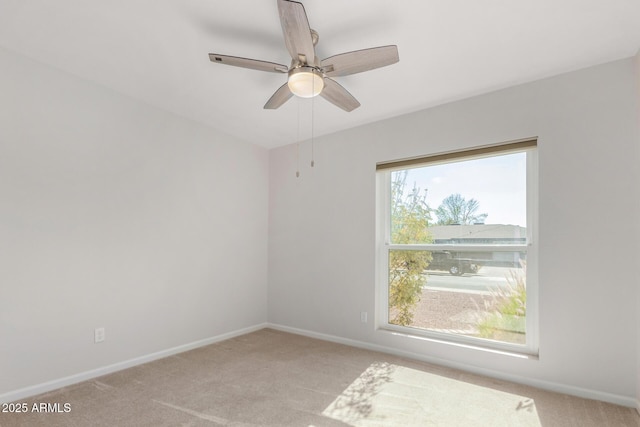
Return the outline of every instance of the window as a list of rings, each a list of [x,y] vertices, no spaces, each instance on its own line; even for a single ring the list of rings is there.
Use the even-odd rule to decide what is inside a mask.
[[[527,140],[505,144],[378,165],[377,275],[378,327],[406,333],[502,350],[533,354],[537,352],[536,221],[537,190],[536,140]]]

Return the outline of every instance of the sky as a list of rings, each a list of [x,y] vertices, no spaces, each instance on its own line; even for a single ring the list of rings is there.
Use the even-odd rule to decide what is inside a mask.
[[[439,165],[434,165],[410,169],[406,181],[407,190],[412,190],[414,182],[421,191],[427,190],[427,196],[426,200],[430,208],[437,209],[445,198],[452,194],[459,193],[467,200],[474,198],[480,203],[477,214],[488,213],[485,224],[508,224],[526,227],[526,154],[522,152]]]

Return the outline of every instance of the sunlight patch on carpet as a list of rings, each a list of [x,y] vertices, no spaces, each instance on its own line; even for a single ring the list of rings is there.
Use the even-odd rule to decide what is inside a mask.
[[[533,399],[435,375],[409,368],[386,363],[373,363],[353,383],[324,410],[323,415],[343,422],[355,427],[387,427],[396,425],[409,426],[476,426],[480,425],[541,427]]]

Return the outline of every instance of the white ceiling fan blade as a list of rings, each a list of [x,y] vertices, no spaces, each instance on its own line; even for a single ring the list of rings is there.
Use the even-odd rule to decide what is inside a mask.
[[[315,52],[310,28],[304,6],[299,2],[284,0],[278,0],[278,6],[281,24],[285,41],[286,47],[294,61],[300,61],[304,63],[313,65],[315,61]]]
[[[359,107],[360,103],[343,87],[335,81],[329,78],[324,78],[324,87],[320,95],[328,101],[346,111],[349,112]]]
[[[263,107],[265,109],[277,109],[293,96],[293,94],[290,90],[287,83],[283,84],[271,97]]]
[[[390,65],[399,61],[397,46],[390,45],[348,52],[332,56],[322,61],[322,67],[326,75],[331,77],[344,76],[362,72]]]
[[[224,64],[239,67],[263,71],[272,72],[285,73],[288,71],[288,67],[284,65],[265,61],[232,56],[210,53],[209,56],[211,62]]]

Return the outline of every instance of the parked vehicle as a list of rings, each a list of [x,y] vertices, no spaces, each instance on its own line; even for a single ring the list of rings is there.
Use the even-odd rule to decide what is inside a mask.
[[[475,273],[479,270],[480,266],[476,260],[455,257],[450,251],[432,251],[432,260],[426,270],[433,270],[446,271],[455,276],[460,276],[466,273]]]

